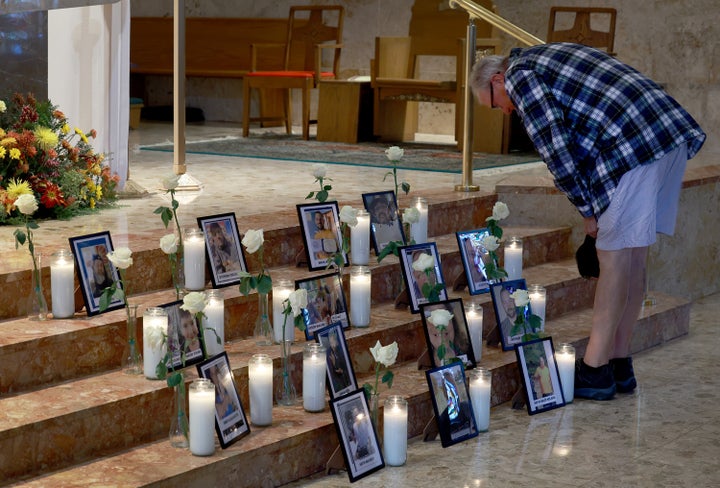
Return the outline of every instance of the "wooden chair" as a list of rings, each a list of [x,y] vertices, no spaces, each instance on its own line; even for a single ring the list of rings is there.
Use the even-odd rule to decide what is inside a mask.
[[[243,136],[248,137],[250,122],[284,121],[287,133],[291,134],[292,123],[290,90],[294,88],[302,90],[302,136],[306,141],[309,137],[310,111],[310,91],[318,85],[320,79],[334,79],[339,69],[344,13],[343,6],[295,6],[290,8],[287,35],[285,42],[285,65],[283,70],[275,71],[256,71],[254,61],[251,72],[245,75],[243,83]],[[259,117],[250,118],[250,98],[252,89],[278,89],[283,91],[284,112],[281,117],[263,117],[263,108],[261,104]],[[332,59],[329,71],[322,62],[324,49],[332,50]],[[275,47],[268,44],[258,44],[251,47],[253,61],[258,55],[258,50]]]
[[[571,42],[603,49],[610,54],[614,55],[614,44],[616,13],[616,9],[612,8],[588,7],[551,7],[548,29],[547,42]],[[563,20],[562,17],[571,17],[573,26],[568,29],[557,29],[558,20]],[[594,30],[591,25],[591,19],[602,22],[607,26],[607,30]]]

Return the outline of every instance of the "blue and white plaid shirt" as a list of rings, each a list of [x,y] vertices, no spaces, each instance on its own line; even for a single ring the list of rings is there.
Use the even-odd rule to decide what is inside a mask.
[[[633,168],[659,159],[683,143],[687,143],[688,159],[699,151],[706,137],[703,131],[687,112],[655,83],[635,70],[603,52],[582,45],[557,43],[512,50],[505,76],[505,89],[516,108],[530,137],[555,179],[556,186],[564,192],[584,217],[598,216],[606,209],[622,175]]]

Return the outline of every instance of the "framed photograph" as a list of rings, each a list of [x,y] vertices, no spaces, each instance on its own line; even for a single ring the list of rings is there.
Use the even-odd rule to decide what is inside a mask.
[[[183,302],[180,300],[166,304],[160,306],[168,312],[168,350],[170,354],[167,365],[169,371],[178,370],[188,366],[202,362],[204,358],[203,352],[204,348],[203,339],[200,334],[196,318],[193,314],[180,308]]]
[[[476,367],[476,361],[474,355],[468,327],[464,312],[462,299],[458,298],[434,303],[427,303],[419,305],[430,358],[433,367],[438,367],[460,360],[466,369]],[[444,329],[438,327],[431,321],[431,316],[434,310],[444,310],[453,315]]]
[[[477,436],[478,432],[465,380],[464,369],[462,364],[456,362],[451,364],[431,369],[426,371],[426,377],[430,391],[438,429],[440,435],[442,447],[448,447],[452,445]]]
[[[447,300],[447,291],[445,285],[439,260],[439,256],[435,242],[430,242],[414,245],[399,247],[400,259],[403,275],[410,302],[410,309],[412,313],[417,313],[420,311],[419,306],[424,303],[428,303],[429,299],[424,296],[423,291],[423,286],[434,287],[440,284],[442,288],[438,294],[438,301]],[[428,255],[432,257],[434,263],[430,272],[420,271],[413,269],[413,263],[417,261],[424,255]]]
[[[236,218],[234,213],[223,214],[197,218],[198,224],[202,230],[205,237],[207,261],[211,270],[211,279],[214,288],[222,287],[240,283],[241,279],[239,273],[243,271],[247,271],[247,267],[242,249],[240,236],[237,225]]]
[[[404,244],[405,240],[404,232],[394,191],[386,191],[362,194],[364,206],[370,215],[371,235],[374,250],[376,255],[392,241],[399,241]]]
[[[339,222],[339,211],[337,202],[328,202],[324,203],[304,204],[297,205],[297,209],[305,247],[309,271],[326,269],[332,256],[342,250],[342,239]],[[348,256],[343,252],[344,263],[348,266]]]
[[[339,323],[343,329],[349,327],[348,310],[339,273],[331,273],[323,275],[296,281],[296,289],[305,289],[307,293],[307,308],[302,311],[306,328],[305,330],[306,340],[312,340],[316,331],[331,324]]]
[[[515,347],[518,364],[518,368],[521,372],[524,381],[527,410],[530,415],[564,406],[565,402],[559,377],[559,373],[555,359],[552,338],[546,338],[538,339],[519,344]]]
[[[375,430],[373,427],[367,402],[363,388],[357,390],[330,401],[331,410],[345,461],[350,482],[354,482],[363,477],[384,467],[384,460]]]
[[[511,294],[518,289],[526,290],[527,286],[524,279],[519,279],[492,284],[490,288],[497,323],[500,333],[502,348],[506,351],[513,350],[515,345],[522,342],[523,331],[514,326],[518,312]],[[526,308],[526,313],[529,313],[529,304]]]
[[[489,292],[490,285],[498,281],[488,279],[486,268],[491,256],[482,244],[483,238],[490,235],[487,228],[481,229],[455,232],[467,280],[470,295],[475,295]],[[497,261],[495,265],[497,268]]]
[[[348,352],[343,329],[339,322],[320,329],[315,332],[315,341],[326,347],[328,388],[331,399],[337,398],[358,388],[352,364]]]
[[[239,397],[238,391],[226,352],[223,352],[197,365],[198,373],[200,377],[211,380],[215,386],[215,427],[222,449],[226,448],[251,431]]]
[[[117,286],[122,289],[122,284],[119,280],[119,273],[117,269],[108,259],[107,254],[114,250],[109,231],[69,238],[69,243],[73,253],[85,305],[88,317],[100,313],[100,298],[106,288],[112,286],[113,282],[118,282]],[[113,297],[108,308],[102,312],[124,308],[124,301],[117,297]]]

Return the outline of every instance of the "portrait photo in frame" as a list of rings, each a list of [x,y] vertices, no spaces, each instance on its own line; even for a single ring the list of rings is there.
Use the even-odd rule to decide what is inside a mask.
[[[399,247],[400,261],[404,280],[410,303],[410,309],[412,313],[418,313],[420,304],[428,303],[429,299],[424,296],[422,291],[425,284],[430,286],[441,285],[442,288],[438,294],[438,301],[442,301],[448,298],[436,244],[433,242],[417,244]],[[430,255],[434,262],[431,272],[428,274],[423,271],[414,270],[412,266],[422,255]]]
[[[211,270],[212,287],[217,288],[237,284],[241,281],[240,272],[247,271],[247,267],[241,244],[241,240],[236,221],[235,212],[197,218],[198,224],[204,234],[207,261]]]
[[[200,377],[211,380],[215,386],[215,427],[222,449],[226,448],[250,432],[249,425],[241,403],[238,391],[226,351],[196,365]]]
[[[106,231],[87,235],[69,238],[69,242],[74,258],[81,289],[86,309],[87,315],[92,316],[100,313],[100,298],[106,288],[117,282],[117,287],[123,289],[118,270],[108,259],[107,254],[114,250],[110,234]],[[119,297],[113,296],[107,309],[101,312],[120,309],[125,306],[124,301]]]
[[[358,389],[358,387],[352,363],[348,351],[343,328],[340,323],[335,323],[315,331],[315,341],[326,347],[328,388],[331,400]]]
[[[352,392],[330,401],[331,411],[338,435],[350,482],[353,482],[384,467],[384,459],[376,433],[373,427],[367,402],[363,389],[361,388]]]
[[[180,300],[159,306],[165,309],[168,315],[168,330],[167,334],[169,358],[166,364],[169,371],[175,371],[204,361],[204,345],[202,336],[199,331],[196,317],[189,312],[180,308],[184,301]]]
[[[513,331],[518,312],[517,308],[513,299],[510,295],[519,289],[527,290],[526,280],[522,279],[495,283],[490,286],[490,291],[497,323],[499,329],[502,348],[505,351],[513,350],[515,345],[522,342],[523,331]],[[526,315],[530,313],[530,306],[528,305],[525,311]]]
[[[529,415],[533,415],[545,411],[564,406],[565,403],[551,337],[532,340],[519,344],[515,347],[518,364],[518,368],[521,372],[525,388],[527,410]]]
[[[431,369],[426,371],[426,377],[432,401],[437,425],[441,440],[442,447],[448,447],[452,445],[477,436],[478,431],[466,383],[463,365],[458,362]]]
[[[316,331],[330,324],[338,323],[344,328],[349,327],[348,309],[339,273],[330,273],[295,281],[295,289],[305,289],[307,293],[307,307],[302,312],[304,322],[306,327],[305,332],[306,340],[313,340]]]
[[[490,235],[487,228],[456,232],[456,236],[461,256],[470,295],[475,295],[489,292],[490,285],[498,281],[487,278],[487,266],[488,262],[491,258],[487,250],[482,244],[483,238]],[[498,263],[494,262],[496,268]]]
[[[405,240],[404,232],[394,191],[393,190],[362,194],[364,206],[370,215],[370,220],[371,238],[375,254],[378,255],[387,244],[392,241],[398,241],[404,244]]]
[[[476,363],[464,310],[462,299],[456,298],[433,303],[420,304],[420,312],[432,367],[439,367],[454,361],[460,360],[466,369],[475,367]],[[444,331],[439,329],[430,320],[432,312],[439,309],[444,309],[453,315]]]
[[[326,269],[331,262],[331,257],[342,250],[342,237],[339,222],[339,211],[337,202],[324,202],[326,203],[302,204],[297,204],[297,210],[307,257],[309,270],[313,271]],[[350,263],[346,253],[342,253],[342,257],[346,266]]]

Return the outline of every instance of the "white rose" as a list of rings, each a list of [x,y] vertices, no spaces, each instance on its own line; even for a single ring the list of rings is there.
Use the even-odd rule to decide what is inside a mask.
[[[264,242],[263,229],[256,230],[248,230],[241,242],[245,246],[249,254],[255,253],[263,244]]]
[[[370,348],[370,351],[375,361],[382,364],[387,367],[391,366],[395,363],[398,353],[398,347],[397,342],[393,342],[393,343],[387,346],[382,346],[379,340],[373,348]]]
[[[358,222],[357,218],[358,210],[348,205],[346,205],[341,208],[339,216],[341,222],[347,223],[350,227],[355,227]]]
[[[499,246],[499,242],[497,237],[489,234],[482,237],[480,243],[484,249],[485,248],[488,251],[493,251],[497,250]]]
[[[177,252],[179,241],[178,237],[174,234],[167,234],[160,239],[160,246],[162,251],[166,254],[172,254]]]
[[[314,177],[318,179],[320,178],[324,178],[326,174],[327,168],[328,167],[324,164],[317,163],[319,164],[314,164],[312,167],[312,172]]]
[[[494,204],[492,216],[487,218],[486,221],[492,219],[498,221],[505,219],[509,216],[509,207],[504,203],[499,201]]]
[[[390,146],[385,152],[387,158],[391,161],[397,161],[401,159],[404,155],[404,150],[397,146]]]
[[[2,113],[6,111],[6,105],[4,101],[0,100],[0,113]]]
[[[25,215],[32,215],[38,208],[38,204],[36,198],[31,194],[21,194],[15,201],[15,205],[20,212]]]
[[[288,298],[294,317],[297,317],[302,311],[302,309],[307,308],[307,290],[303,288],[292,291]]]
[[[445,309],[434,309],[431,313],[429,319],[436,327],[447,327],[450,321],[454,315]]]
[[[181,175],[172,175],[163,179],[163,187],[167,190],[172,190],[177,188],[179,184],[180,176]]]
[[[419,222],[420,215],[420,211],[415,207],[409,207],[404,211],[403,216],[403,223],[408,224],[414,224]]]
[[[203,292],[191,292],[183,297],[183,304],[179,307],[183,310],[187,311],[193,315],[203,311],[205,307],[206,301],[206,294]]]
[[[414,270],[423,272],[428,269],[434,268],[435,261],[433,257],[429,254],[423,253],[418,259],[413,262],[412,267]]]
[[[528,290],[518,289],[510,295],[513,299],[516,307],[524,307],[529,304],[530,300]]]
[[[108,253],[107,256],[110,261],[116,268],[121,269],[126,269],[133,264],[132,253],[130,249],[126,247],[122,247]]]

